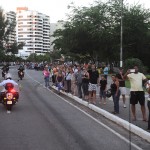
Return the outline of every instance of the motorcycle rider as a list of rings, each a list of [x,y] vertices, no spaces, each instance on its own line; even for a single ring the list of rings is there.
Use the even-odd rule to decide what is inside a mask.
[[[23,72],[23,77],[24,75],[24,66],[21,64],[18,69],[18,77],[20,74],[20,72]]]
[[[23,71],[24,71],[24,66],[21,64],[18,69],[18,70]]]
[[[2,76],[5,80],[5,75],[8,73],[9,69],[9,64],[7,64],[3,66],[1,70],[2,70]]]
[[[17,83],[13,80],[12,79],[10,72],[9,74],[8,72],[5,76],[5,80],[3,80],[0,84],[0,86],[4,86],[4,87],[1,92],[0,95],[0,102],[2,101],[1,97],[2,99],[2,94],[6,91],[5,86],[7,83],[12,83],[14,86],[14,88],[17,94],[18,94],[17,97],[18,99],[19,96],[18,91],[19,93],[19,88],[18,83]]]

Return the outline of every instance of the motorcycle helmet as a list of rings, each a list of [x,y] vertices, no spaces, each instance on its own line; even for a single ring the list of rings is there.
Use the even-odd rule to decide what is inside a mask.
[[[8,72],[5,76],[6,79],[12,79],[10,72],[9,74]]]
[[[111,91],[111,89],[108,89],[106,92],[106,97],[110,98],[112,94]]]
[[[5,86],[5,89],[8,90],[12,90],[14,87],[15,86],[11,83],[7,83]]]

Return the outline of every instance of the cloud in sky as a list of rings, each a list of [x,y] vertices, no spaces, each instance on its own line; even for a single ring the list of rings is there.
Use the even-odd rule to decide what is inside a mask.
[[[27,7],[31,10],[36,10],[42,13],[49,15],[51,19],[51,22],[56,22],[56,21],[64,18],[66,13],[68,12],[67,10],[67,6],[72,2],[73,2],[78,5],[88,5],[88,4],[93,2],[95,0],[0,0],[0,5],[4,10],[8,11],[12,10],[15,11],[16,9],[16,7],[22,7],[26,6]]]
[[[68,12],[67,7],[71,2],[75,2],[73,3],[77,6],[87,6],[95,1],[96,0],[0,0],[0,7],[1,5],[3,9],[7,11],[13,10],[14,12],[16,9],[16,7],[22,7],[26,6],[27,7],[31,10],[36,10],[42,13],[49,15],[51,19],[50,18],[51,22],[57,22],[57,21],[65,18],[65,14]],[[150,0],[125,0],[123,1],[128,1],[129,3],[138,2],[144,4],[145,4],[146,8],[150,8]],[[102,0],[104,1],[106,0]]]

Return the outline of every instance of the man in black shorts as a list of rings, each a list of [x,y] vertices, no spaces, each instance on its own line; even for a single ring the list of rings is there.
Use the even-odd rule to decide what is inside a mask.
[[[134,70],[132,69],[133,72],[132,73],[130,69],[129,69],[124,76],[124,78],[128,77],[129,80],[131,85],[130,94],[130,99],[131,109],[133,117],[134,122],[136,119],[136,109],[135,105],[139,102],[141,106],[141,109],[143,117],[143,121],[147,121],[146,116],[145,101],[145,95],[142,84],[143,82],[141,81],[146,80],[146,78],[144,74],[139,72],[138,71],[138,67],[136,66],[135,65]]]

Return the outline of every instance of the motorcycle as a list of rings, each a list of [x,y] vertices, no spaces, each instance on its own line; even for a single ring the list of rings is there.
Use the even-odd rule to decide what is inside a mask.
[[[5,91],[3,92],[1,92],[1,100],[3,105],[6,106],[7,111],[11,111],[13,105],[15,105],[18,101],[19,97],[19,93],[14,89],[14,85],[11,83],[7,83],[5,86]]]
[[[24,72],[22,71],[18,71],[18,75],[20,79],[21,81],[24,76]]]

